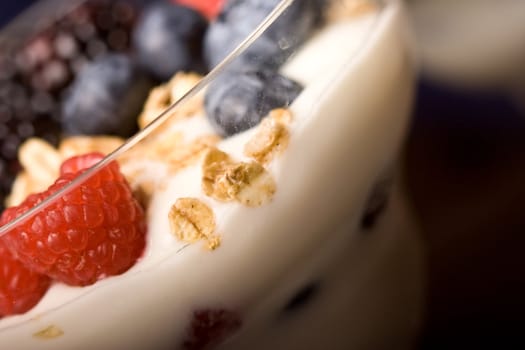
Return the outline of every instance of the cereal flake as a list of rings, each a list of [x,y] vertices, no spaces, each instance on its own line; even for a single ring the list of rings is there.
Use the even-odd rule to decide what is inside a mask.
[[[94,152],[99,152],[106,155],[112,152],[123,144],[125,140],[123,138],[115,136],[72,136],[62,140],[58,148],[58,150],[63,160],[77,155]]]
[[[269,162],[278,154],[282,153],[287,147],[289,139],[289,133],[286,125],[279,120],[287,121],[291,113],[278,113],[276,112],[263,119],[259,126],[257,132],[245,145],[244,150],[244,154],[260,163],[264,164]]]
[[[214,214],[210,207],[197,198],[179,198],[172,206],[168,215],[171,233],[180,240],[187,243],[194,243],[201,240],[206,241],[208,249],[213,250],[217,248],[220,244],[220,238],[214,234],[216,227]]]
[[[51,325],[33,334],[33,337],[43,339],[52,339],[60,337],[64,335],[64,331],[62,329],[55,325]]]
[[[215,199],[222,201],[231,201],[236,200],[247,206],[259,206],[269,202],[272,198],[276,190],[276,186],[272,177],[260,163],[254,162],[235,162],[225,153],[215,148],[211,148],[204,158],[203,169],[202,187],[205,194]]]
[[[194,86],[202,79],[202,76],[196,73],[178,72],[169,82],[152,89],[145,104],[142,112],[138,119],[139,128],[143,128],[149,124],[172,104],[182,97]],[[178,119],[190,117],[204,110],[203,107],[204,95],[202,91],[176,108],[172,116],[162,125],[162,129]]]

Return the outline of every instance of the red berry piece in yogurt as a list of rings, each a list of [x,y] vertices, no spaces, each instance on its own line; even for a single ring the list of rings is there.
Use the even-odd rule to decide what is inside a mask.
[[[189,350],[197,350],[210,349],[219,344],[233,334],[240,328],[242,323],[240,317],[237,313],[228,310],[220,309],[207,309],[203,310],[198,310],[194,312],[189,331],[186,339],[183,344],[183,348]]]
[[[143,209],[132,195],[132,191],[124,177],[120,172],[118,165],[114,160],[77,187],[59,198],[36,214],[7,233],[2,239],[15,256],[29,269],[70,285],[82,286],[92,284],[105,277],[121,274],[133,266],[142,253],[145,246],[146,223]],[[67,160],[61,168],[62,173],[59,178],[47,191],[29,196],[21,205],[7,209],[3,214],[0,223],[4,224],[12,220],[36,205],[69,183],[84,170],[85,166],[92,165],[104,156],[94,153]]]
[[[3,242],[0,239],[0,317],[16,314],[20,314],[26,312],[38,303],[47,290],[50,284],[50,279],[46,276],[32,271],[28,269],[12,255]]]

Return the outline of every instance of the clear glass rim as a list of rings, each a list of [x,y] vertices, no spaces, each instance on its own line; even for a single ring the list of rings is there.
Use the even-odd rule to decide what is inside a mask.
[[[0,227],[0,238],[10,231],[31,218],[40,211],[52,204],[57,199],[65,195],[86,181],[100,170],[132,148],[147,137],[161,126],[178,108],[200,92],[229,67],[231,63],[246,51],[287,9],[290,5],[299,0],[281,0],[277,5],[253,31],[226,57],[216,66],[212,69],[195,85],[191,88],[181,97],[156,116],[154,120],[141,130],[129,138],[121,145],[114,150],[97,163],[82,173],[61,189],[46,198],[40,203],[14,219]],[[67,8],[63,8],[59,11],[62,15],[87,0],[72,0]],[[368,0],[378,6],[381,11],[390,1],[401,1],[399,0]],[[34,6],[29,9],[29,15],[20,15],[26,19],[37,14],[40,6]],[[47,0],[42,3],[43,7],[65,1],[61,0]],[[57,12],[55,12],[53,17],[57,18]],[[343,0],[332,0],[335,1],[345,1]],[[0,35],[0,45],[2,42]]]
[[[187,91],[184,95],[169,106],[144,128],[128,139],[124,143],[107,155],[100,161],[82,173],[65,186],[45,199],[37,205],[11,221],[0,227],[0,237],[32,217],[34,215],[51,204],[60,197],[65,195],[86,181],[101,169],[133,147],[153,132],[169,118],[173,112],[177,110],[180,106],[200,92],[223,71],[254,42],[258,39],[267,28],[273,24],[293,2],[302,0],[281,0],[277,6],[264,19],[235,49],[207,74],[195,85]],[[77,5],[83,1],[75,0]],[[52,2],[56,2],[56,0],[48,0]]]

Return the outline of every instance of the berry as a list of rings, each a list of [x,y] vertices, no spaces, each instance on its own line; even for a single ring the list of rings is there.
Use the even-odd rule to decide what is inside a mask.
[[[197,10],[210,20],[215,18],[223,7],[225,0],[172,0],[173,2],[193,8]]]
[[[47,276],[39,274],[28,269],[12,256],[11,252],[7,249],[3,241],[0,239],[0,317],[16,314],[20,314],[27,311],[37,304],[46,292],[50,284],[50,280]]]
[[[4,209],[3,205],[6,195],[10,192],[13,180],[20,169],[16,156],[19,144],[33,136],[43,138],[55,146],[62,132],[60,122],[61,109],[60,104],[64,91],[68,88],[74,76],[90,60],[105,52],[126,52],[129,48],[131,29],[134,25],[138,8],[134,2],[123,0],[85,1],[72,9],[55,21],[48,24],[39,31],[28,36],[23,33],[19,35],[5,35],[0,52],[0,212]]]
[[[133,34],[133,44],[137,51],[138,58],[141,66],[162,81],[167,80],[178,71],[198,70],[200,61],[203,36],[208,24],[207,20],[197,11],[189,7],[173,4],[158,2],[144,10],[143,14],[138,23]]]
[[[78,172],[89,168],[97,163],[105,157],[102,154],[94,152],[80,156],[75,156],[68,159],[63,162],[60,168],[60,176],[68,173],[72,173],[74,174]]]
[[[84,182],[39,211],[33,216],[10,231],[3,238],[15,257],[32,270],[67,284],[79,286],[90,285],[103,278],[123,273],[131,267],[141,255],[144,249],[146,228],[143,209],[133,197],[129,186],[120,171],[117,163],[113,161],[101,169]],[[103,158],[101,153],[75,157],[65,162],[60,177],[47,191],[29,196],[21,205],[4,210],[0,223],[6,223],[25,212],[72,181],[83,169],[75,173],[67,172],[82,164],[90,165]]]
[[[189,331],[187,336],[183,344],[183,348],[189,350],[195,350],[208,349],[218,345],[225,340],[241,327],[242,322],[238,314],[231,311],[220,309],[212,310],[207,309],[203,310],[198,310],[194,312]]]
[[[121,54],[109,54],[98,58],[88,65],[78,74],[64,103],[62,110],[62,124],[65,132],[72,134],[113,134],[125,137],[130,136],[136,129],[136,117],[140,112],[149,90],[152,84],[138,70],[129,57]]]
[[[241,71],[227,71],[209,86],[205,98],[205,107],[209,120],[219,133],[225,136],[230,136],[250,128],[258,124],[272,109],[289,106],[302,90],[300,85],[269,68],[258,69],[252,68]]]
[[[234,64],[242,66],[247,62],[249,64],[268,65],[275,68],[282,64],[307,37],[317,24],[319,6],[315,0],[303,0],[294,2],[279,19],[278,19],[252,44]],[[213,68],[219,63],[258,26],[279,2],[279,0],[228,0],[216,20],[211,23],[204,40],[204,56],[209,69]]]

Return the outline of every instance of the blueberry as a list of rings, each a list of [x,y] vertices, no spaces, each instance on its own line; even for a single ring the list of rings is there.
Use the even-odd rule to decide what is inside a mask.
[[[203,37],[208,25],[207,20],[197,11],[185,6],[163,2],[158,2],[145,9],[133,33],[133,43],[136,50],[140,64],[156,78],[162,80],[167,80],[178,71],[194,70],[199,66],[202,56],[201,52]]]
[[[259,65],[267,65],[275,68],[282,64],[307,37],[318,22],[319,14],[319,0],[303,0],[294,2],[278,20],[270,26],[267,31],[252,44],[235,64],[242,65],[247,61],[250,65],[257,61]],[[229,0],[219,15],[207,30],[204,41],[204,56],[209,68],[213,68],[244,39],[249,33],[253,31],[272,10],[278,4],[279,0]]]
[[[283,310],[286,312],[291,312],[295,311],[309,303],[315,296],[319,290],[319,283],[314,282],[307,285],[302,288],[288,301]]]
[[[289,106],[302,90],[302,86],[269,68],[256,69],[252,67],[241,71],[231,70],[224,73],[215,80],[208,88],[205,99],[205,107],[209,120],[219,133],[225,136],[230,136],[250,128],[258,124],[272,109]]]
[[[136,130],[136,117],[140,112],[151,85],[150,81],[139,72],[129,57],[119,54],[110,54],[98,58],[89,64],[78,74],[65,99],[62,112],[62,127],[67,134],[112,134],[126,137],[131,135]]]

